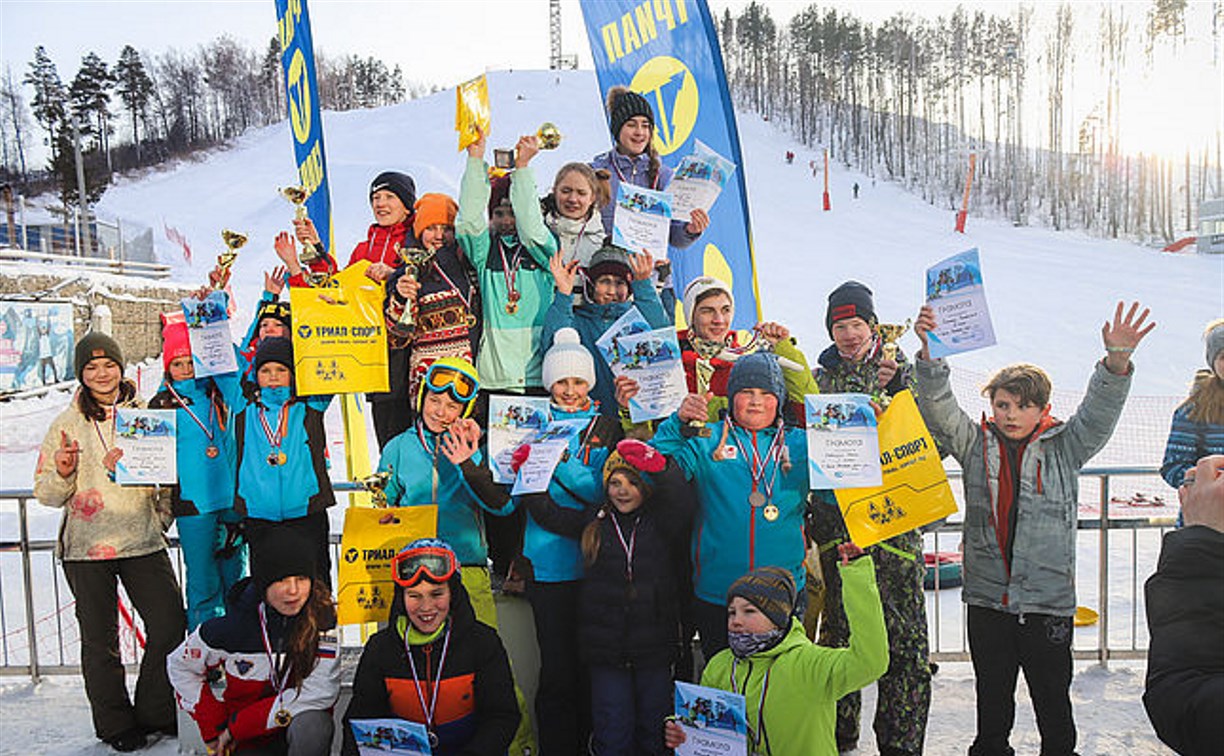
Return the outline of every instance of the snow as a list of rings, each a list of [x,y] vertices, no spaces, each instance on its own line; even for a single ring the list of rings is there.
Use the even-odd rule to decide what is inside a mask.
[[[881,321],[898,322],[915,315],[922,301],[924,268],[958,251],[978,247],[999,345],[951,359],[961,402],[972,416],[986,406],[975,390],[995,368],[1014,361],[1033,361],[1048,370],[1056,387],[1055,411],[1064,416],[1073,410],[1094,361],[1102,355],[1099,329],[1119,299],[1143,301],[1159,325],[1137,352],[1132,402],[1114,443],[1094,463],[1157,466],[1171,412],[1203,358],[1201,328],[1224,311],[1224,258],[1168,254],[1139,245],[1038,228],[1015,228],[1007,220],[970,216],[966,235],[953,232],[954,211],[933,207],[899,187],[834,165],[831,174],[832,212],[820,212],[820,185],[806,166],[819,152],[802,146],[753,113],[739,114],[764,317],[788,325],[811,360],[829,342],[823,321],[827,293],[847,278],[863,281],[873,289]],[[239,306],[234,335],[242,334],[274,258],[271,239],[288,226],[294,210],[275,191],[296,181],[287,123],[250,132],[222,150],[114,185],[101,202],[100,214],[153,227],[158,257],[173,268],[172,281],[198,286],[221,245],[221,228],[243,231],[251,238],[234,267],[233,286]],[[411,173],[419,191],[456,192],[464,163],[453,133],[453,93],[445,93],[379,110],[324,114],[337,256],[342,264],[369,224],[368,183],[382,169]],[[547,120],[555,122],[566,136],[560,150],[540,154],[533,168],[542,193],[561,164],[606,151],[609,140],[593,72],[494,72],[489,78],[495,126],[489,145],[506,147]],[[0,753],[96,753],[79,678],[66,676],[41,683],[7,682],[0,686],[0,712],[7,724]],[[1084,753],[1162,753],[1141,710],[1142,664],[1101,668],[1081,666],[1073,690]],[[1146,646],[1141,584],[1155,565],[1159,532],[1144,529],[1131,538],[1115,531],[1110,549],[1110,644]],[[61,392],[0,405],[0,488],[29,488],[41,435],[71,395]],[[928,753],[962,753],[972,734],[972,670],[966,664],[945,664],[935,682]],[[927,594],[945,623],[939,642],[941,650],[964,649],[958,590]],[[1080,603],[1097,606],[1099,533],[1079,534]],[[7,634],[22,625],[12,559],[1,559]],[[53,538],[60,513],[31,504],[30,523],[33,537]],[[1028,701],[1020,697],[1015,744],[1033,751],[1037,740]],[[163,222],[184,232],[195,250],[194,266],[160,233]],[[1113,494],[1140,490],[1174,498],[1158,480],[1115,481]],[[16,538],[17,516],[13,502],[0,502],[0,539]],[[142,370],[142,395],[151,395],[161,366],[152,363]],[[1096,628],[1077,630],[1077,648],[1094,648]],[[55,597],[39,591],[37,616],[53,611]],[[940,536],[940,549],[955,549],[956,536]],[[900,342],[911,355],[918,344],[911,333]],[[338,425],[334,408],[327,424],[334,444]],[[1172,510],[1126,510],[1129,515],[1169,514]],[[1082,502],[1096,501],[1096,489],[1085,484]],[[76,637],[70,613],[64,617],[65,635]],[[783,160],[786,149],[797,153],[793,166]],[[869,725],[865,724],[862,754],[868,752]],[[858,182],[861,199],[851,200],[851,185]],[[150,752],[173,753],[168,742]],[[44,726],[53,709],[56,726]]]

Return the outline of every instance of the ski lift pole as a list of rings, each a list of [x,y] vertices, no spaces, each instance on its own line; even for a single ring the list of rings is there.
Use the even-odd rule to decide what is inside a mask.
[[[975,171],[976,157],[976,153],[970,153],[969,158],[969,167],[964,190],[961,210],[957,213],[955,225],[955,231],[963,234],[965,231],[965,226],[967,218],[967,210],[971,187]]]
[[[823,154],[824,158],[824,180],[823,203],[823,211],[831,211],[831,205],[829,189],[829,154],[826,147]]]

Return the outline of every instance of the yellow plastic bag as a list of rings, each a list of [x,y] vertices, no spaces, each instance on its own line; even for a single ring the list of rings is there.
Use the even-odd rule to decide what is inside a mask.
[[[491,127],[487,80],[485,74],[461,84],[457,88],[455,127],[459,135],[458,150],[462,151],[479,139],[481,131],[487,135]]]
[[[332,394],[387,391],[389,387],[387,344],[384,313],[384,283],[373,281],[365,276],[369,261],[361,261],[336,274],[328,287],[291,287],[290,296],[293,325],[292,341],[294,350],[296,389],[298,395]]]
[[[868,546],[943,518],[957,511],[957,506],[936,446],[920,414],[911,392],[907,390],[896,395],[887,409],[879,418],[878,432],[883,478],[882,487],[839,489],[836,494],[851,540],[860,547]]]
[[[380,508],[351,507],[346,510],[341,545],[341,555],[338,571],[337,604],[339,624],[354,624],[386,621],[395,589],[391,571],[391,560],[402,548],[415,539],[436,536],[437,507],[432,505]]]

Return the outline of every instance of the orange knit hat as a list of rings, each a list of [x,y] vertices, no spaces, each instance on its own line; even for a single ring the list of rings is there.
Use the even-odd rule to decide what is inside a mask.
[[[418,238],[423,230],[433,225],[440,224],[453,226],[457,212],[457,203],[447,195],[439,193],[427,193],[420,197],[414,206],[413,232]]]

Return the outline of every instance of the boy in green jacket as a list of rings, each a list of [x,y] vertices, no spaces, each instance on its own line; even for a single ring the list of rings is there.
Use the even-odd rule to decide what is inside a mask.
[[[877,680],[888,668],[888,642],[872,559],[851,543],[840,545],[842,560],[840,570],[846,614],[851,628],[850,646],[836,649],[812,645],[795,614],[796,588],[790,571],[774,567],[757,568],[734,582],[728,591],[728,647],[713,657],[702,674],[701,685],[743,694],[746,700],[749,753],[773,756],[834,756],[838,753],[834,734],[837,699]],[[665,744],[674,749],[684,742],[685,734],[676,721],[666,723]]]

